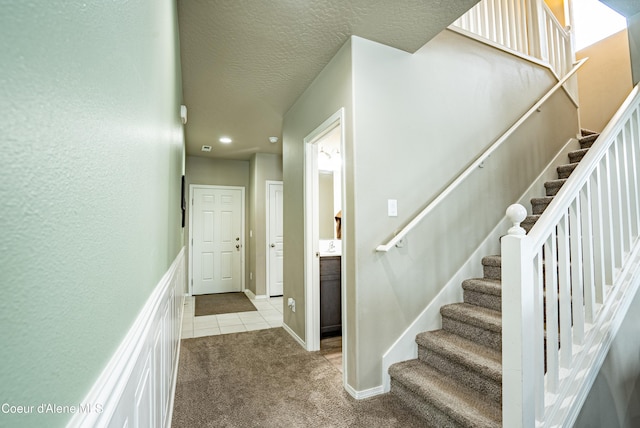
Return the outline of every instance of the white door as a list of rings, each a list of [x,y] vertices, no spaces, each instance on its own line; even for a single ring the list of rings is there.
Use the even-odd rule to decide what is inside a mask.
[[[268,220],[268,264],[268,294],[271,296],[279,296],[283,295],[283,183],[268,183],[268,211],[269,215]]]
[[[192,263],[193,294],[204,294],[242,291],[241,266],[243,245],[242,238],[242,189],[217,187],[192,187],[192,251],[191,255]]]

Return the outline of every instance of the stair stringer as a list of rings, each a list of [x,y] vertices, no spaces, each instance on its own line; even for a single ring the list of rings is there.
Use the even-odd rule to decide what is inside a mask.
[[[391,365],[399,362],[417,358],[418,349],[415,339],[417,334],[425,331],[441,329],[441,317],[440,310],[442,306],[463,301],[461,284],[464,279],[482,276],[482,267],[479,261],[488,254],[500,254],[500,237],[504,235],[511,225],[505,215],[473,253],[435,297],[383,355],[382,360],[382,368],[383,392],[390,392],[390,377],[388,370]],[[556,167],[566,164],[569,152],[579,149],[581,145],[576,138],[570,138],[552,160],[547,165],[534,181],[520,197],[517,202],[524,206],[529,206],[530,199],[545,192],[544,183],[557,177]]]

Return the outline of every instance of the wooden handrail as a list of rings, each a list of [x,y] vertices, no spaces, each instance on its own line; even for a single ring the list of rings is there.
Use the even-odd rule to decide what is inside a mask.
[[[406,236],[417,224],[447,197],[478,167],[492,154],[545,102],[560,88],[567,82],[588,59],[584,58],[575,64],[573,68],[555,85],[503,134],[489,147],[468,167],[441,193],[418,214],[399,232],[390,240],[386,244],[382,244],[376,247],[376,251],[381,252],[387,252]]]

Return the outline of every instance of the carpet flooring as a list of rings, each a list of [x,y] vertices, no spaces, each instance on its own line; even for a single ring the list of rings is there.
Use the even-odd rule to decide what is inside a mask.
[[[199,295],[195,296],[195,316],[219,315],[220,314],[256,311],[256,307],[252,304],[249,298],[242,292],[235,292],[231,293],[226,293]]]
[[[355,401],[342,387],[342,373],[318,352],[307,352],[281,328],[182,340],[172,423],[172,428],[213,427],[272,427],[277,428],[314,427],[407,427],[425,427],[425,422],[406,410],[398,399],[388,394]]]

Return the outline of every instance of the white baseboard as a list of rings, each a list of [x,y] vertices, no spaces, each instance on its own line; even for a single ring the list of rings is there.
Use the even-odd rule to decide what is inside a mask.
[[[306,342],[299,337],[289,326],[283,323],[282,328],[290,335],[305,349],[307,349],[307,347]]]
[[[256,295],[249,289],[244,289],[244,292],[250,300],[266,300],[268,297],[265,295]]]
[[[385,393],[383,385],[381,385],[368,389],[362,391],[358,391],[353,388],[349,385],[345,383],[344,387],[347,392],[355,399],[359,400],[371,397]]]
[[[68,423],[67,427],[145,426],[170,427],[174,392],[176,380],[184,295],[184,246],[170,267],[152,292],[126,336],[85,398],[83,403],[94,409],[99,405],[100,411],[76,413]]]
[[[424,331],[435,330],[441,328],[440,309],[443,305],[461,302],[463,294],[461,286],[462,281],[468,278],[482,276],[482,267],[480,261],[485,255],[500,253],[499,239],[511,227],[505,215],[463,265],[445,285],[438,294],[384,354],[382,360],[383,391],[387,393],[390,389],[390,378],[388,372],[390,365],[399,362],[417,358],[417,345],[415,341],[416,335]],[[557,178],[556,166],[567,163],[568,152],[580,148],[577,139],[570,139],[546,166],[536,179],[522,195],[517,202],[528,208],[530,199],[544,194],[544,182]]]

